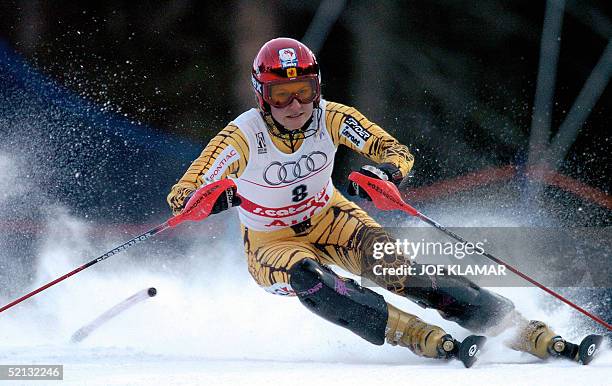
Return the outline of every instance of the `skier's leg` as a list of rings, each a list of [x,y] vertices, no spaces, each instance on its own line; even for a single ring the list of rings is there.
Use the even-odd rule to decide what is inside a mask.
[[[540,358],[545,359],[551,356],[555,356],[564,355],[573,358],[577,353],[577,349],[576,345],[567,342],[554,332],[545,324],[539,321],[530,321],[519,326],[516,336],[508,344],[511,349],[530,353]],[[575,351],[571,355],[567,351]]]
[[[387,254],[381,259],[374,259],[372,255],[374,243],[386,243],[395,241],[368,214],[355,204],[336,192],[332,200],[331,209],[322,214],[307,239],[319,250],[323,250],[330,260],[324,263],[337,265],[355,274],[370,280],[388,290],[417,302],[420,306],[437,309],[444,318],[455,322],[473,332],[500,332],[506,328],[514,325],[514,318],[522,319],[514,310],[514,305],[510,300],[481,287],[461,276],[445,276],[395,275],[379,276],[373,274],[373,267],[377,265],[392,268],[415,263],[395,254]]]
[[[576,351],[576,346],[563,340],[542,322],[527,320],[517,311],[510,300],[485,288],[480,287],[463,276],[452,275],[426,276],[390,276],[382,277],[369,274],[376,263],[386,267],[397,267],[403,264],[415,264],[395,255],[388,255],[379,260],[373,259],[371,254],[374,243],[394,241],[365,211],[336,192],[333,199],[331,209],[323,213],[308,236],[310,242],[319,250],[325,251],[325,255],[329,257],[323,262],[340,266],[354,274],[362,276],[395,293],[408,298],[426,308],[435,308],[445,319],[453,321],[473,332],[496,335],[510,328],[516,328],[518,336],[509,344],[512,348],[530,353],[542,358],[550,355],[567,354],[568,350]],[[416,273],[421,271],[416,263]]]
[[[545,323],[538,321],[528,321],[516,310],[512,301],[485,288],[479,286],[464,276],[445,274],[435,276],[417,275],[403,278],[404,282],[400,285],[402,279],[395,277],[388,278],[387,288],[393,289],[395,293],[405,296],[426,308],[435,308],[443,318],[453,321],[473,332],[495,335],[512,328],[517,330],[516,336],[507,344],[513,349],[529,353],[541,358],[563,355],[572,357],[576,354],[577,346],[567,342],[554,332]],[[371,240],[383,239],[387,235],[379,235],[383,230],[379,228],[371,228],[363,233],[373,233],[365,238]],[[416,272],[422,272],[418,264],[414,264]]]
[[[311,259],[305,259],[290,267],[290,284],[302,303],[314,313],[338,325],[345,327],[373,344],[382,345],[386,339],[390,344],[407,347],[418,355],[434,358],[448,358],[455,355],[459,343],[439,327],[425,323],[420,318],[400,310],[385,301],[383,297],[370,289],[361,287],[353,280],[341,278],[327,267]]]
[[[426,307],[436,309],[445,319],[454,321],[471,331],[485,333],[489,335],[496,335],[510,328],[516,328],[516,335],[507,345],[513,349],[529,353],[543,359],[552,356],[564,356],[573,359],[577,354],[578,346],[567,342],[541,321],[528,321],[514,308],[514,304],[508,299],[479,286],[462,276],[450,275],[440,275],[435,277],[423,276],[413,276],[406,287],[405,296]]]
[[[301,260],[307,258],[318,260],[317,251],[300,237],[296,237],[290,228],[271,232],[258,232],[243,228],[243,240],[248,262],[248,270],[257,283],[267,291],[274,294],[294,296],[295,294],[289,282],[289,268]]]
[[[515,309],[513,302],[506,298],[476,284],[463,276],[452,275],[446,274],[433,276],[425,275],[414,275],[409,278],[403,288],[402,295],[414,301],[425,308],[435,308],[443,318],[453,321],[472,332],[485,333],[492,335],[496,335],[509,328],[527,322]],[[417,272],[421,272],[420,264],[414,264]]]
[[[511,343],[512,348],[531,353],[539,357],[557,353],[565,349],[563,340],[543,323],[536,321],[530,322],[516,311],[514,305],[510,300],[487,289],[480,287],[465,277],[453,275],[427,276],[388,276],[384,277],[369,275],[374,264],[380,264],[387,267],[397,267],[401,265],[414,263],[394,255],[386,256],[380,260],[372,259],[373,243],[393,241],[387,233],[358,206],[338,194],[334,198],[331,211],[327,212],[326,218],[320,220],[308,237],[319,250],[323,250],[331,257],[331,262],[358,275],[362,275],[393,292],[406,297],[427,308],[434,308],[446,319],[456,322],[470,331],[496,335],[510,328],[517,328],[517,336]],[[421,272],[417,264],[416,271]]]
[[[514,304],[508,299],[479,286],[462,276],[441,275],[436,277],[420,276],[414,276],[406,289],[405,296],[428,308],[436,308],[445,319],[452,320],[471,331],[482,332],[491,335],[496,335],[510,328],[516,328],[516,335],[507,345],[513,349],[529,353],[543,359],[548,357],[568,354],[568,350],[577,350],[577,346],[567,342],[554,332],[545,323],[538,321],[528,321],[514,308]]]
[[[329,256],[316,249],[304,238],[290,231],[256,232],[243,229],[245,247],[249,263],[249,270],[256,282],[270,292],[282,295],[296,295],[305,306],[318,315],[353,332],[372,343],[379,345],[384,343],[386,337],[390,344],[398,344],[408,347],[418,354],[430,357],[448,357],[456,354],[457,342],[440,328],[426,323],[416,317],[387,304],[382,296],[371,290],[360,286],[350,279],[341,278],[319,261],[329,260]]]

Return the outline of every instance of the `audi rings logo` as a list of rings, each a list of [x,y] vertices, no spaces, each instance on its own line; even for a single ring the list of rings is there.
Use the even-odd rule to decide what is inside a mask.
[[[298,161],[291,161],[282,163],[277,161],[273,162],[265,168],[263,175],[265,182],[272,186],[276,186],[285,183],[291,183],[307,176],[324,168],[327,162],[327,157],[325,153],[318,151],[314,151],[307,155],[302,155]]]

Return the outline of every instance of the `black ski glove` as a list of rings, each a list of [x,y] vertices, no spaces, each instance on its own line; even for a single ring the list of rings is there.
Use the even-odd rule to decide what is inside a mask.
[[[242,202],[240,197],[237,195],[237,191],[235,187],[229,188],[224,192],[220,195],[212,207],[211,214],[216,214],[232,207],[241,205]],[[187,196],[183,202],[183,207],[187,204],[195,192],[193,192]]]
[[[359,171],[360,173],[373,178],[393,182],[397,187],[402,182],[403,178],[401,171],[395,165],[388,163],[384,163],[377,166],[367,165],[363,166]],[[371,201],[370,197],[364,189],[361,189],[359,185],[355,182],[349,180],[348,193],[351,196],[358,196],[367,200]]]

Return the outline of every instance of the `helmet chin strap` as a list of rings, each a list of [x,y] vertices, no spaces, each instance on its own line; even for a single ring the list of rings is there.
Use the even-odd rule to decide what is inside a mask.
[[[304,139],[317,133],[320,128],[320,118],[322,113],[320,106],[316,105],[312,114],[302,127],[298,129],[292,130],[287,129],[272,116],[271,112],[267,111],[261,111],[263,117],[268,127],[268,132],[272,135],[290,143],[287,144],[295,151],[295,148],[300,140]],[[311,134],[307,134],[307,129],[312,123],[316,111],[317,117],[317,129],[313,130]]]

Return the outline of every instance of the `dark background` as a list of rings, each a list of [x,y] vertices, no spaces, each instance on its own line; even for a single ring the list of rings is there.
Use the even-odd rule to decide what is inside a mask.
[[[322,68],[324,98],[354,106],[410,147],[417,157],[412,186],[418,186],[491,166],[520,165],[526,162],[545,6],[544,1],[450,1],[356,1],[340,2],[341,12],[318,52]],[[109,112],[142,124],[148,129],[177,136],[196,145],[175,156],[182,161],[166,175],[157,176],[170,186],[210,138],[233,118],[254,104],[249,81],[250,64],[259,47],[271,37],[286,36],[302,39],[321,2],[245,1],[202,2],[185,0],[154,3],[112,1],[90,3],[45,1],[1,2],[0,7],[0,38],[38,73]],[[554,135],[604,50],[612,32],[609,1],[569,1],[565,3],[551,130]],[[560,168],[563,173],[609,194],[612,159],[610,153],[611,87],[607,87],[594,107]],[[339,186],[358,158],[343,151],[339,154],[350,162],[338,162],[334,173]],[[71,191],[56,191],[70,202]],[[108,149],[109,158],[117,150]]]

